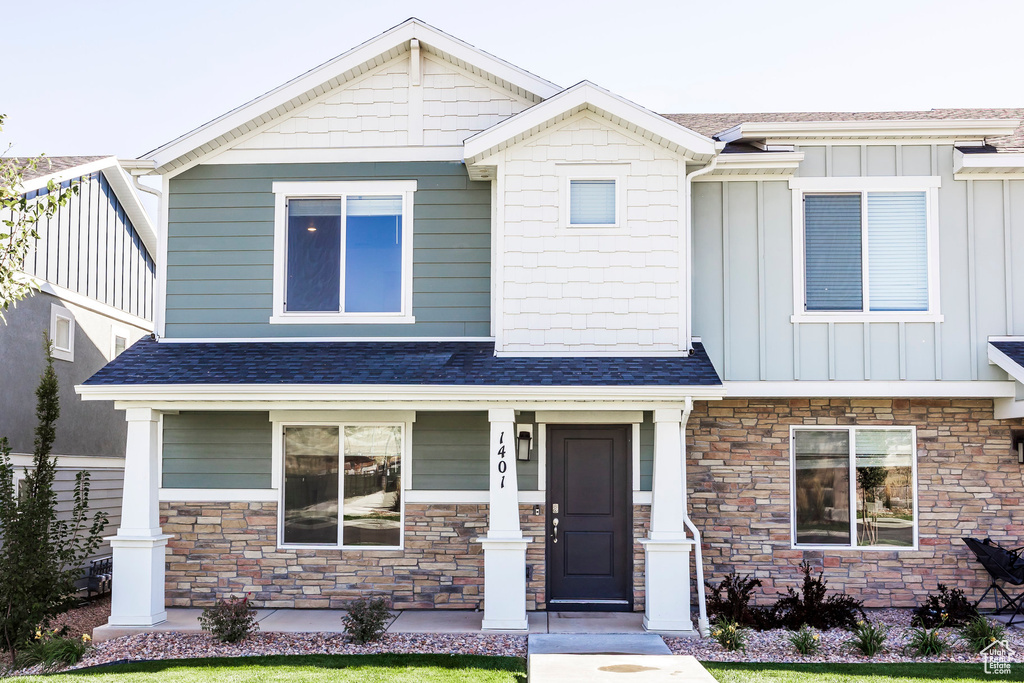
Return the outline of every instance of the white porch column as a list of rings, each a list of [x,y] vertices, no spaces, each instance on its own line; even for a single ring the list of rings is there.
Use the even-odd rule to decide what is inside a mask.
[[[645,575],[646,591],[644,625],[647,630],[668,631],[693,631],[693,625],[690,613],[690,555],[694,542],[686,536],[684,517],[686,503],[685,464],[685,442],[681,435],[692,408],[692,400],[687,400],[684,409],[660,409],[654,411],[655,433],[651,517],[649,537],[641,541],[645,551]]]
[[[513,409],[489,410],[490,432],[488,533],[479,539],[484,549],[484,614],[482,628],[487,629],[510,630],[524,630],[528,628],[526,612],[526,547],[529,541],[522,537],[519,518],[514,413]]]
[[[159,473],[157,460],[159,412],[148,408],[128,408],[125,415],[128,422],[121,523],[116,535],[109,538],[113,557],[113,572],[111,614],[108,624],[114,626],[150,626],[166,620],[164,584],[166,543],[170,536],[162,534],[159,522]]]

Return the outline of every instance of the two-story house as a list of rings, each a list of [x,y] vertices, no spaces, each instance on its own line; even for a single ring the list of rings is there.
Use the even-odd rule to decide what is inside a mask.
[[[1012,153],[1023,111],[937,111],[888,114],[659,115],[587,82],[563,89],[415,20],[408,21],[147,155],[162,181],[155,340],[142,340],[78,389],[85,400],[115,401],[128,420],[125,518],[113,543],[117,577],[110,625],[152,625],[165,618],[165,606],[202,606],[223,595],[246,593],[266,607],[340,607],[356,596],[384,594],[399,608],[484,608],[483,628],[522,629],[529,610],[643,610],[650,630],[692,631],[691,585],[732,570],[756,573],[770,589],[795,583],[801,559],[827,568],[830,583],[877,606],[914,604],[937,581],[971,590],[985,582],[958,539],[968,533],[1016,538],[1024,527],[1021,469],[1010,435],[1019,422],[1017,342],[988,342],[990,336],[1024,332],[1024,279],[1011,276],[1023,257],[1024,155]]]
[[[109,404],[80,402],[74,389],[141,337],[151,334],[155,272],[156,232],[123,165],[114,156],[63,156],[43,158],[33,170],[21,159],[5,160],[24,167],[22,185],[15,189],[30,201],[47,194],[50,181],[66,189],[73,183],[78,191],[54,214],[35,225],[40,238],[34,242],[18,274],[34,283],[33,294],[11,305],[0,325],[0,437],[7,437],[15,470],[16,491],[33,461],[36,415],[36,388],[45,366],[44,332],[50,337],[62,407],[53,450],[57,467],[54,485],[61,515],[71,514],[76,476],[83,471],[91,473],[90,508],[107,512],[110,530],[120,525],[126,429],[124,417]],[[94,556],[110,555],[110,550],[104,542]]]

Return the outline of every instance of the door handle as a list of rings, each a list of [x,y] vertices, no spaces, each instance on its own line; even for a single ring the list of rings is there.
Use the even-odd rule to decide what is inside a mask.
[[[558,527],[559,521],[557,517],[552,519],[553,535],[552,533],[553,543],[558,543]]]

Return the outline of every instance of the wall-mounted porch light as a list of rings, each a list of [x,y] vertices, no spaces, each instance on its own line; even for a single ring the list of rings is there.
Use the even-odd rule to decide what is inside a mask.
[[[1014,429],[1016,430],[1011,430],[1011,440],[1013,448],[1016,453],[1019,464],[1024,464],[1024,430]]]
[[[525,425],[518,428],[516,452],[518,461],[528,461],[531,459],[530,454],[530,449],[532,438],[532,425]]]

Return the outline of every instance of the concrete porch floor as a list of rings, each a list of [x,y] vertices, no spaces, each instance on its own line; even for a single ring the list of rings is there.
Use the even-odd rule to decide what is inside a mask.
[[[544,634],[631,634],[646,633],[642,625],[643,613],[547,612],[529,612],[528,617],[528,631],[489,631],[485,633]],[[483,612],[456,610],[398,610],[398,616],[386,630],[390,633],[484,633],[482,629]],[[341,632],[344,610],[259,609],[256,616],[261,632]],[[198,620],[202,610],[187,608],[168,608],[166,621],[150,627],[101,626],[94,629],[93,639],[96,643],[123,636],[149,632],[197,632],[201,630]]]

